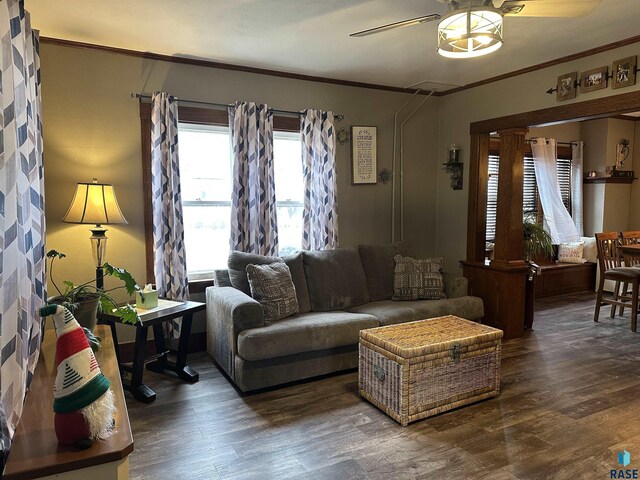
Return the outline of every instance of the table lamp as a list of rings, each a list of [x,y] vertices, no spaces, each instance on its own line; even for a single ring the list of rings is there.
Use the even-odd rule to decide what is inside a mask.
[[[98,179],[94,178],[92,183],[78,183],[74,197],[70,206],[62,221],[67,223],[88,224],[95,224],[95,228],[91,229],[92,234],[91,238],[93,259],[96,265],[96,287],[101,289],[104,287],[102,266],[106,255],[107,231],[102,225],[117,224],[127,224],[118,204],[113,185],[96,183]]]

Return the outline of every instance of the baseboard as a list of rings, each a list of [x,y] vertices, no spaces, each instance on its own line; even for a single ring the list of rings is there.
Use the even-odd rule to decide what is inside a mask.
[[[199,332],[195,333],[191,333],[188,352],[191,353],[206,351],[206,332]],[[126,362],[130,362],[133,360],[134,346],[134,342],[126,342],[124,343],[119,343],[119,349],[121,361]],[[152,355],[156,353],[155,344],[153,340],[147,340],[147,355]]]

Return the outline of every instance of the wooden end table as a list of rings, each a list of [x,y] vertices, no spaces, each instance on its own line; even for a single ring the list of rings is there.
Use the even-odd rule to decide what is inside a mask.
[[[174,301],[159,299],[158,307],[148,310],[138,309],[138,321],[135,325],[127,324],[136,327],[136,334],[134,346],[134,358],[131,364],[123,362],[120,355],[115,324],[122,323],[119,317],[109,314],[98,314],[99,323],[110,325],[121,377],[123,381],[123,388],[131,392],[136,399],[145,403],[152,403],[156,398],[156,393],[142,382],[145,362],[148,370],[160,373],[174,372],[180,379],[193,383],[199,380],[199,373],[186,364],[193,314],[198,311],[204,310],[206,305],[200,302],[186,301]],[[181,329],[177,350],[168,349],[165,342],[162,324],[178,317],[182,317]],[[156,355],[147,356],[147,339],[149,327],[153,327]],[[175,355],[175,362],[168,359],[168,355]]]

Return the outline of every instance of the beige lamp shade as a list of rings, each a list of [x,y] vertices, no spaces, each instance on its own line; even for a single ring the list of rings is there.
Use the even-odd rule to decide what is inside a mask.
[[[91,224],[99,225],[106,224],[127,224],[118,204],[113,185],[96,183],[95,178],[93,183],[78,183],[76,191],[72,202],[62,221],[68,223]]]

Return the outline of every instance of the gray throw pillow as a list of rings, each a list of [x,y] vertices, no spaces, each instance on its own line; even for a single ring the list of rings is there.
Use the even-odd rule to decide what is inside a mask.
[[[298,305],[295,288],[293,283],[289,269],[284,262],[280,261],[265,265],[247,265],[246,270],[251,292],[251,296],[263,306],[265,326],[276,321],[298,313]]]
[[[255,265],[268,264],[282,260],[278,257],[274,257],[248,253],[238,251],[234,251],[229,255],[228,262],[228,268],[231,285],[235,288],[242,291],[248,295],[251,295],[246,269],[247,265],[251,264]]]
[[[228,258],[228,274],[231,285],[235,288],[242,291],[248,295],[251,295],[246,269],[247,265],[251,264],[256,265],[270,264],[279,261],[284,261],[289,268],[290,272],[296,291],[299,313],[306,313],[311,311],[311,307],[307,283],[304,270],[302,256],[302,252],[281,258],[248,253],[237,251],[233,251]]]
[[[394,275],[394,292],[392,300],[401,301],[424,299],[433,300],[446,298],[443,279],[441,272],[444,264],[444,258],[433,258],[422,260],[396,255],[394,258],[396,264]]]

